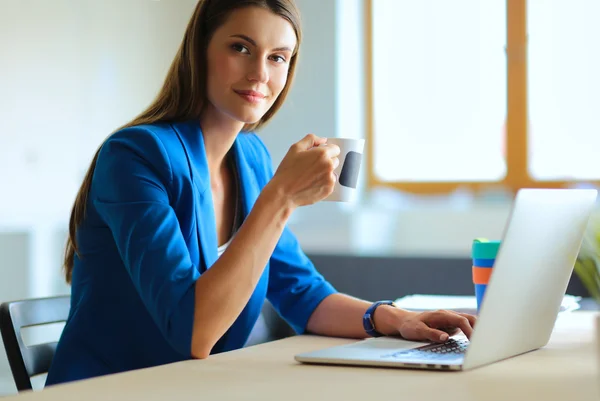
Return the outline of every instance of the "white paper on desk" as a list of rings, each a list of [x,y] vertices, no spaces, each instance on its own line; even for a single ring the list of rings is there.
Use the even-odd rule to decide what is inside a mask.
[[[442,309],[453,310],[472,314],[476,313],[477,305],[475,296],[458,296],[432,295],[416,294],[398,298],[394,303],[399,307],[405,309],[425,311]],[[562,302],[560,312],[569,312],[579,309],[579,303],[580,297],[565,295]]]

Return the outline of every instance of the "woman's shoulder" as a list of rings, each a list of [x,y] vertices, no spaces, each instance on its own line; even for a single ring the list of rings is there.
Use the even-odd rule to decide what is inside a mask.
[[[157,123],[126,126],[115,131],[107,138],[102,147],[108,149],[116,147],[126,148],[131,151],[137,153],[144,158],[147,157],[151,159],[169,159],[169,156],[177,155],[177,150],[182,146],[177,136],[174,131],[173,125],[167,122],[155,122]]]
[[[172,135],[172,127],[168,123],[157,122],[157,123],[126,126],[115,131],[107,138],[106,142],[126,142],[132,145],[137,145],[141,146],[145,145],[149,145],[153,143],[165,143],[165,138]]]
[[[166,176],[170,179],[172,178],[171,164],[168,140],[170,127],[167,124],[159,123],[153,124],[128,126],[117,130],[110,135],[103,143],[98,155],[98,163],[108,165],[118,164],[123,168],[138,162],[135,160],[140,160],[164,171]]]

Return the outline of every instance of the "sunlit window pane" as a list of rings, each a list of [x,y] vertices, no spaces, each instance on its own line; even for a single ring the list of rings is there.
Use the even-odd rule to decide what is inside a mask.
[[[600,36],[600,0],[528,0],[528,27],[529,37],[528,80],[530,124],[529,133],[529,170],[533,178],[539,180],[583,180],[600,179],[600,164],[597,159],[600,152],[600,50],[598,43]]]
[[[374,170],[378,179],[385,181],[496,181],[505,177],[504,138],[506,111],[506,2],[497,0],[373,0],[373,22]]]

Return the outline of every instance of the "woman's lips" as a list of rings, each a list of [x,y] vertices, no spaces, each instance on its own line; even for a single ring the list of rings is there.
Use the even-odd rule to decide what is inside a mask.
[[[250,103],[255,104],[259,103],[265,99],[265,95],[259,92],[251,90],[235,90],[235,93]]]

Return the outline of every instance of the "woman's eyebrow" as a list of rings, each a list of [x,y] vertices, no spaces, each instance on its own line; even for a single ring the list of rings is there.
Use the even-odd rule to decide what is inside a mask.
[[[248,42],[254,46],[258,46],[257,45],[256,41],[249,37],[249,36],[241,34],[234,34],[229,37],[236,37],[244,40]],[[281,47],[280,47],[273,49],[271,50],[273,51],[287,51],[291,52],[293,50],[289,47],[285,46]]]

